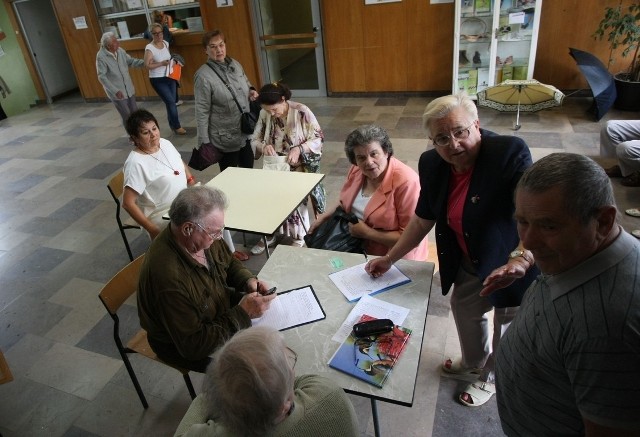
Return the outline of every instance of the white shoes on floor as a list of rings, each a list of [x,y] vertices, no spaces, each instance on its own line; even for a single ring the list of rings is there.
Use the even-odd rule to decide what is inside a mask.
[[[264,240],[262,237],[257,244],[252,247],[250,251],[252,255],[258,255],[262,254],[265,250]],[[267,243],[270,248],[271,247],[275,246],[276,242],[276,237],[274,236],[267,240]]]

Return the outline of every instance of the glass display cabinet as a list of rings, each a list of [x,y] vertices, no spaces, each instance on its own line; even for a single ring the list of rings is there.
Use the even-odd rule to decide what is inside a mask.
[[[535,60],[542,0],[456,0],[455,7],[453,74],[452,81],[452,92],[465,91],[474,98],[479,91],[508,79],[532,79]]]
[[[120,39],[141,38],[144,32],[152,22],[151,13],[155,10],[161,10],[166,14],[170,15],[173,21],[172,30],[179,29],[187,29],[193,31],[202,31],[202,25],[199,0],[94,0],[97,13],[103,32],[113,31]]]

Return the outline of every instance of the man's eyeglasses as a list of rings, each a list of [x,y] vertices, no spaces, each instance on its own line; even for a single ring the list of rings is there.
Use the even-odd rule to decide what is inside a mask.
[[[465,128],[454,131],[451,136],[443,134],[440,134],[431,139],[435,146],[441,147],[445,147],[450,145],[453,137],[457,140],[463,140],[467,139],[470,135],[471,127],[475,124],[475,120],[472,124]]]
[[[223,234],[224,228],[224,226],[218,231],[215,233],[211,233],[206,230],[202,225],[196,222],[195,224],[205,233],[213,240],[217,240],[221,239]]]

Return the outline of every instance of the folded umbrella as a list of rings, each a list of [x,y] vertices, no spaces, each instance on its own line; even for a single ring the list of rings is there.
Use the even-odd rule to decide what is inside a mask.
[[[596,120],[600,120],[607,112],[611,107],[616,99],[617,93],[613,76],[599,59],[591,53],[573,48],[569,48],[569,52],[576,62],[580,70],[588,83],[594,98],[593,104],[591,109],[595,113]]]
[[[517,112],[516,121],[514,128],[516,130],[520,129],[519,118],[520,111],[527,112],[535,112],[544,109],[560,106],[564,97],[563,93],[551,85],[543,84],[536,80],[507,80],[499,84],[485,89],[477,93],[478,105],[506,112]]]

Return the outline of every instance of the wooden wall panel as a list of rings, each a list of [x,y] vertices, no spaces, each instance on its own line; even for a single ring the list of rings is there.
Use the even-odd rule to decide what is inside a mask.
[[[322,5],[323,39],[325,54],[325,66],[328,92],[366,92],[365,69],[365,60],[362,48],[364,44],[363,26],[362,11],[357,2],[336,0],[323,0]]]
[[[448,90],[451,86],[453,42],[454,12],[453,8],[446,4],[429,4],[422,0],[404,0],[407,6],[405,11],[407,27],[407,91],[417,92],[422,91]]]
[[[432,4],[423,0],[405,0],[401,2],[366,5],[361,1],[324,0],[322,4],[327,72],[328,92],[371,92],[434,91],[450,89],[452,64],[453,4]],[[361,86],[356,88],[352,78],[351,83],[343,83],[344,71],[352,67],[345,63],[348,57],[335,54],[340,49],[347,49],[354,53],[361,50],[364,54],[365,76],[364,90]]]
[[[405,5],[401,2],[396,3],[386,3],[364,7],[362,15],[364,25],[356,31],[361,31],[363,35],[366,86],[368,91],[378,92],[393,91],[403,91],[407,89],[407,29],[404,11]]]
[[[101,32],[95,12],[95,7],[90,0],[52,0],[52,5],[55,12],[74,72],[81,92],[84,98],[105,97],[104,90],[97,78],[95,63],[95,59],[100,38]],[[85,16],[88,29],[76,29],[72,18]]]
[[[565,0],[561,1],[545,0],[542,7],[541,23],[538,41],[534,78],[544,83],[552,84],[558,88],[568,90],[589,89],[573,58],[569,54],[569,46],[591,52],[607,65],[609,57],[609,52],[606,41],[597,41],[593,39],[592,35],[603,16],[605,7],[614,7],[619,4],[619,0],[603,0],[593,1],[589,6],[582,0]],[[610,71],[614,74],[627,65],[627,61],[620,58],[611,66]],[[625,0],[622,4],[631,4],[632,0]]]
[[[232,7],[217,8],[214,1],[201,0],[201,10],[206,26],[205,30],[220,29],[225,35],[227,46],[227,54],[241,63],[249,79],[254,86],[259,89],[261,85],[258,58],[256,49],[251,14],[247,0],[234,0]],[[200,65],[206,61],[207,57],[203,50]]]

